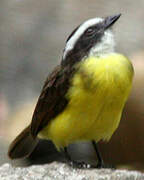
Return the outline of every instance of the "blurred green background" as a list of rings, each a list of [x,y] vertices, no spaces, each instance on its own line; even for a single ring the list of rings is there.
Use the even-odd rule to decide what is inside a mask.
[[[61,60],[62,52],[65,45],[66,38],[75,27],[83,21],[93,17],[102,17],[119,13],[122,13],[120,20],[115,24],[114,29],[117,45],[116,50],[126,55],[132,60],[135,70],[135,76],[132,94],[126,106],[120,126],[108,144],[101,143],[100,148],[105,160],[110,163],[117,165],[118,168],[124,168],[144,170],[144,82],[144,0],[137,1],[131,0],[55,0],[1,0],[0,3],[0,150],[0,165],[9,161],[6,155],[8,145],[15,136],[31,121],[31,117],[38,97],[44,82],[48,74]],[[31,158],[27,160],[27,164],[36,164],[42,161],[42,157],[49,156],[51,153],[56,154],[53,146],[48,142],[41,142]],[[75,158],[84,158],[90,162],[96,159],[95,154],[91,146],[86,144],[82,144],[70,147],[71,152]]]

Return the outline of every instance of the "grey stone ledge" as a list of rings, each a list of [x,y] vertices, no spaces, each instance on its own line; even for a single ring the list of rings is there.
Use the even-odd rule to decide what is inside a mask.
[[[44,165],[35,165],[27,167],[13,167],[9,164],[5,164],[1,166],[0,167],[0,180],[144,180],[144,174],[141,173],[137,171],[120,170],[102,169],[75,169],[66,165],[66,164],[54,162],[53,163]]]

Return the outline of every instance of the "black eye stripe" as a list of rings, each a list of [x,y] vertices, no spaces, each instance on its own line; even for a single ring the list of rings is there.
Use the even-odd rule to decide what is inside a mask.
[[[63,64],[67,64],[67,62],[70,62],[75,63],[75,62],[80,60],[89,53],[90,49],[99,42],[100,42],[101,38],[102,37],[104,33],[103,22],[100,22],[100,23],[87,27],[84,31],[79,34],[79,38],[78,36],[76,40],[75,38],[75,42],[72,48],[66,52],[64,57],[63,58],[62,62]],[[67,40],[67,42],[73,37],[71,36],[75,36],[75,34],[79,29],[81,25],[78,26],[78,27],[73,30],[73,31],[69,36]]]
[[[99,31],[100,28],[101,30],[101,26],[100,25],[102,24],[98,24],[96,25],[95,25],[86,29],[84,33],[86,35],[92,35],[98,31]]]
[[[92,35],[95,31],[95,29],[93,28],[88,28],[85,32],[86,35]]]

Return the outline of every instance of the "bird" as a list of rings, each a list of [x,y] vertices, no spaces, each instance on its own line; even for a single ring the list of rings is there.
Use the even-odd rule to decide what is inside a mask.
[[[108,142],[118,127],[124,107],[131,90],[134,71],[131,61],[124,55],[115,51],[115,41],[112,27],[119,18],[120,18],[121,14],[104,17],[97,17],[89,19],[77,26],[69,36],[66,41],[62,56],[61,61],[48,76],[45,82],[40,95],[34,111],[30,125],[21,132],[9,146],[8,156],[12,159],[27,157],[31,154],[40,139],[47,139],[52,141],[58,150],[64,152],[65,156],[70,164],[75,167],[92,167],[85,162],[79,162],[72,160],[67,148],[71,144],[86,141],[91,141],[97,155],[97,163],[96,168],[101,168],[106,167],[103,161],[103,159],[98,149],[97,143],[101,140]]]

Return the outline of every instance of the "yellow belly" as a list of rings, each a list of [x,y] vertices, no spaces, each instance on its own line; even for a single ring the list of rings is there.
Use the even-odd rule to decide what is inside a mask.
[[[71,86],[66,96],[68,98],[69,102],[65,110],[54,119],[51,120],[47,127],[42,130],[38,135],[43,138],[51,139],[58,148],[66,146],[77,141],[83,141],[92,140],[99,141],[100,139],[109,140],[115,130],[118,126],[121,116],[122,111],[125,103],[127,99],[131,88],[133,73],[133,69],[131,64],[126,57],[119,54],[112,54],[107,56],[101,57],[91,57],[77,65],[77,71],[74,76],[71,82]]]

